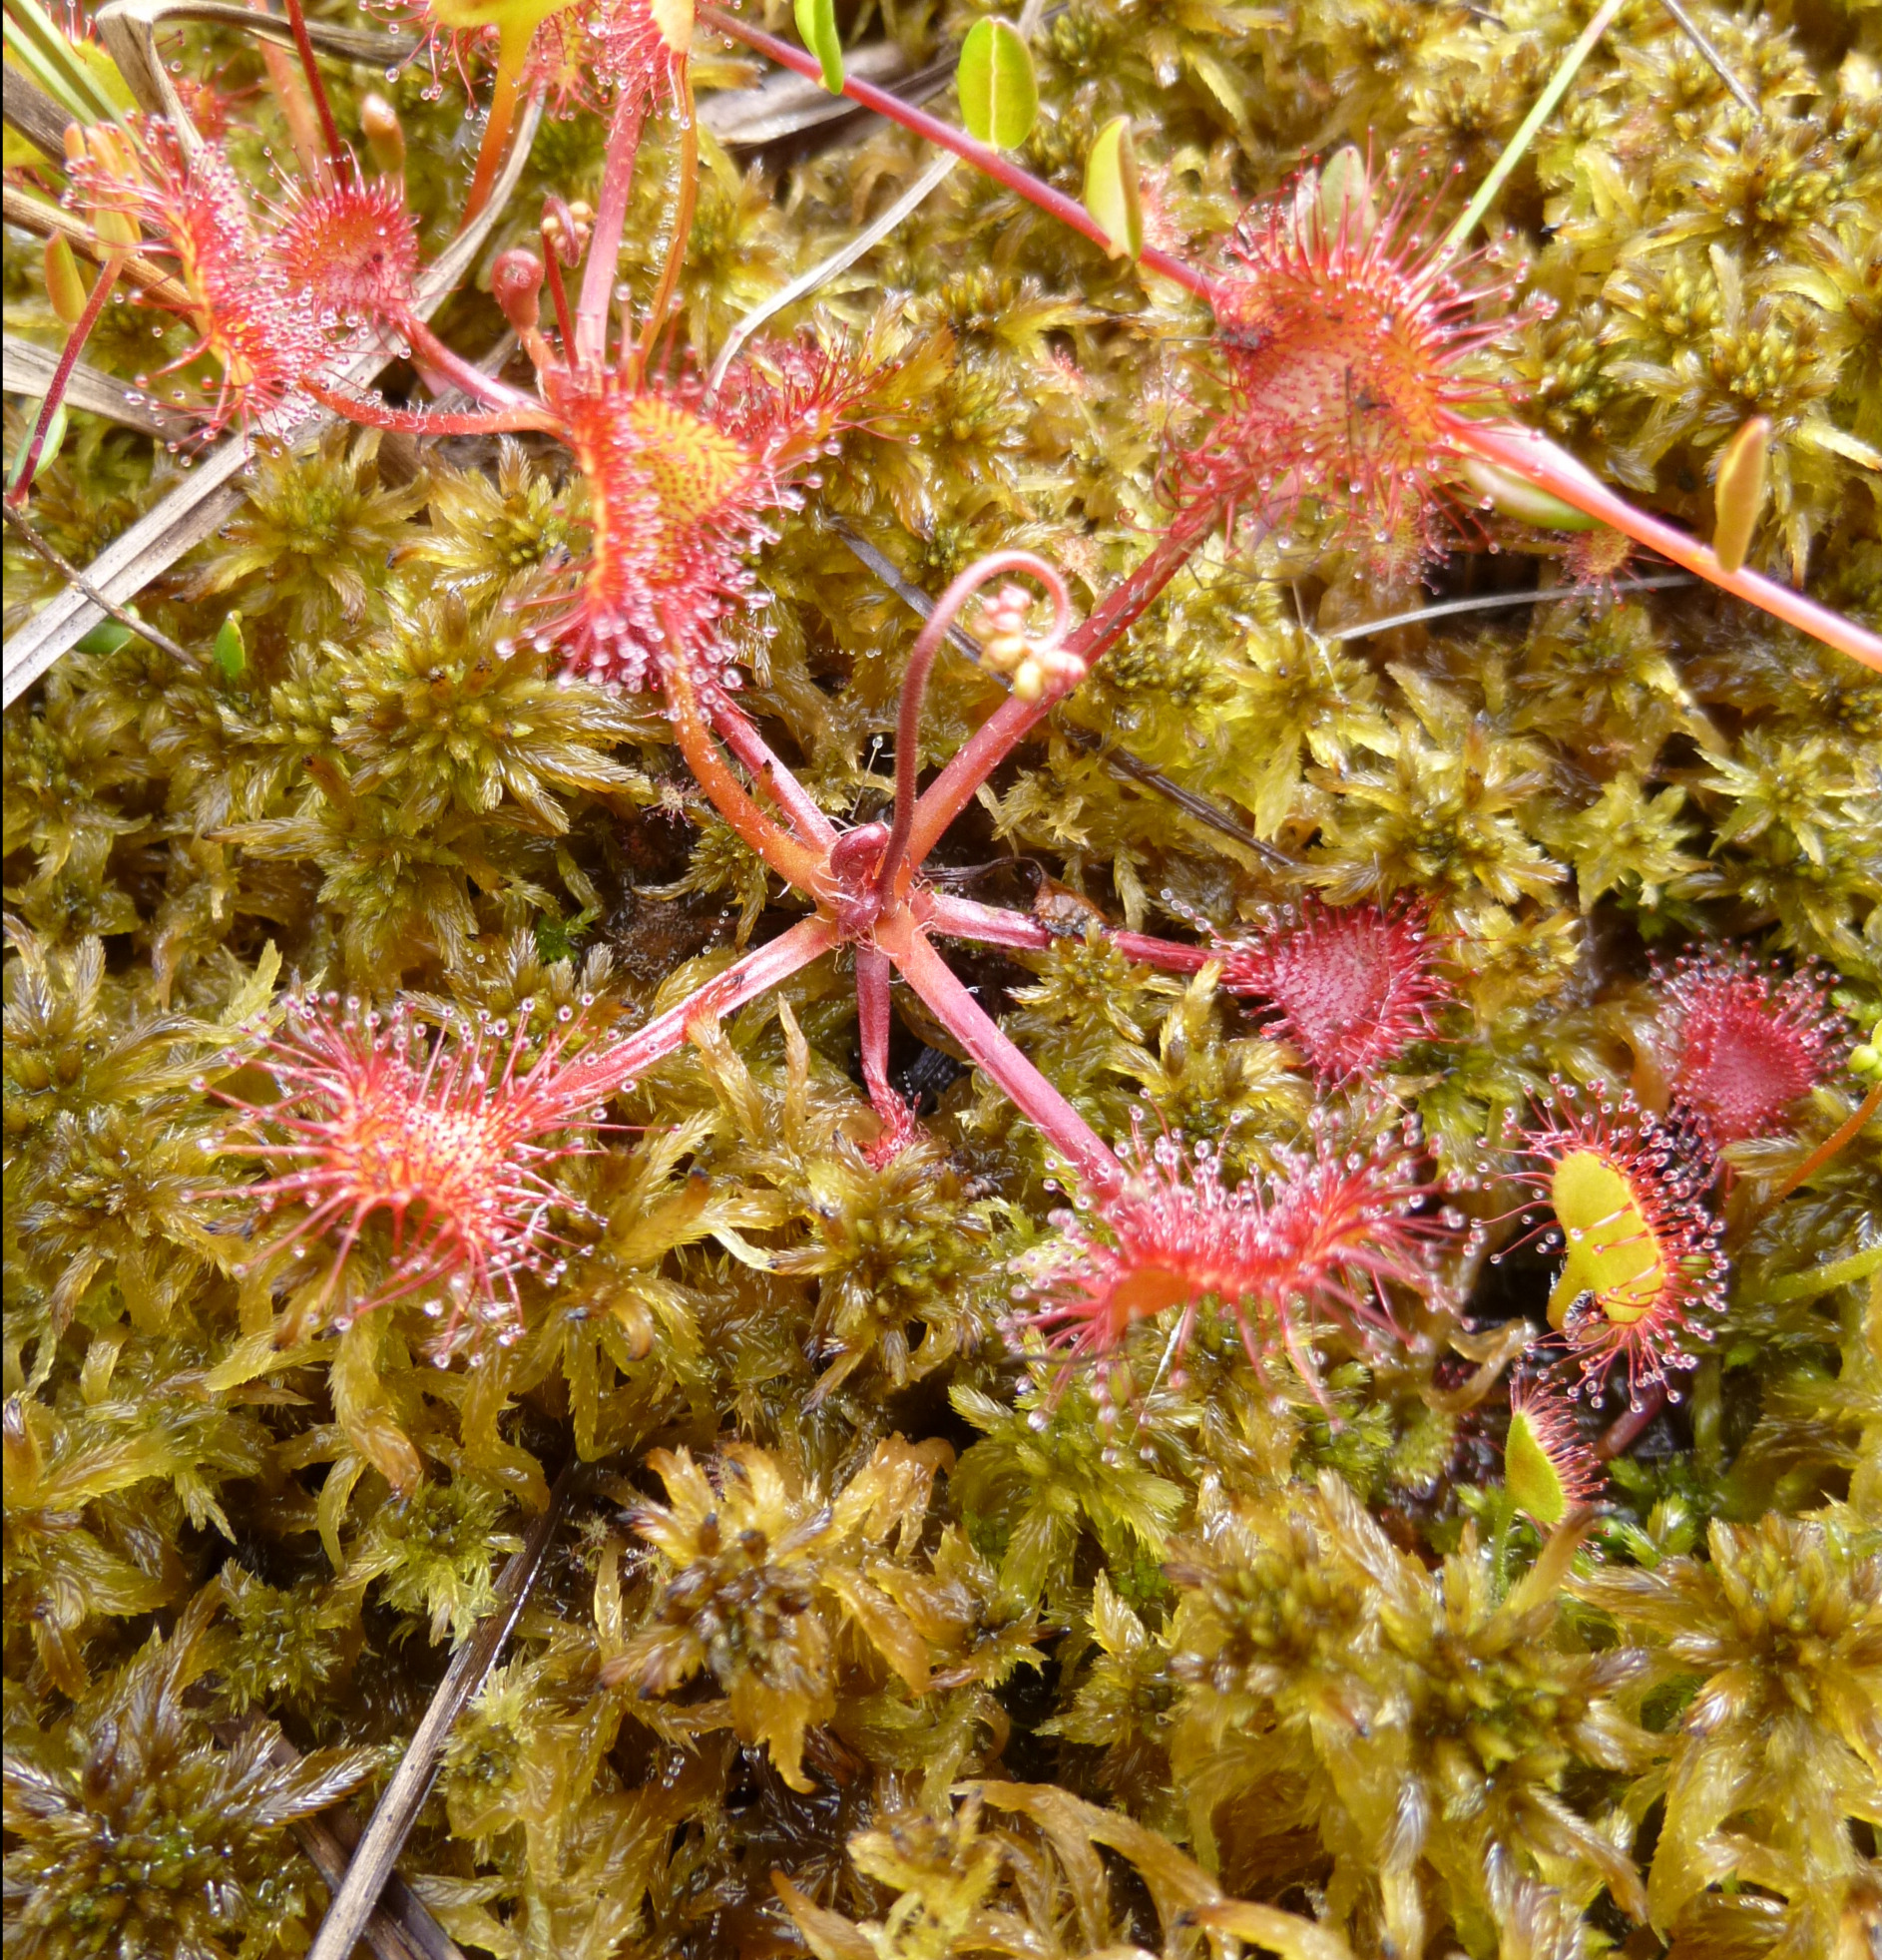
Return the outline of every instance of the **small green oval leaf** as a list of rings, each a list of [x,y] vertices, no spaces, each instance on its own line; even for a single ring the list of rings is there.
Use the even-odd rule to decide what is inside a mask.
[[[1571,1499],[1562,1475],[1537,1429],[1533,1416],[1519,1408],[1512,1412],[1505,1448],[1505,1488],[1516,1506],[1546,1531],[1559,1525],[1570,1509]]]
[[[25,432],[12,460],[7,477],[7,490],[16,489],[24,473],[39,415],[43,407],[43,400],[35,399],[25,402]],[[62,446],[67,426],[66,406],[62,402],[54,409],[35,467],[36,473],[48,469],[56,459]]]
[[[963,123],[973,137],[1002,151],[1017,148],[1030,136],[1038,116],[1038,91],[1031,55],[1021,34],[1006,20],[985,17],[970,30],[963,44],[957,72],[957,83]]]
[[[83,315],[89,298],[88,288],[81,274],[69,241],[62,235],[56,234],[46,241],[44,250],[44,269],[47,294],[55,313],[63,324],[69,327],[75,326]]]
[[[1506,515],[1544,530],[1585,532],[1597,529],[1600,522],[1507,470],[1476,458],[1464,459],[1460,472],[1486,502]]]
[[[1085,208],[1107,235],[1110,255],[1136,261],[1143,249],[1143,224],[1139,168],[1128,116],[1115,117],[1096,136],[1088,156],[1084,195]]]
[[[1319,173],[1318,189],[1322,235],[1328,240],[1346,239],[1356,245],[1370,238],[1377,225],[1377,213],[1365,159],[1353,145],[1345,145],[1326,162]]]
[[[107,620],[92,628],[76,642],[76,650],[83,654],[94,656],[105,656],[117,653],[130,643],[136,636],[124,625],[114,620]]]
[[[232,613],[226,617],[216,635],[212,658],[217,669],[230,681],[239,680],[245,671],[246,662],[244,641],[238,616]]]
[[[1749,418],[1732,436],[1721,453],[1715,483],[1715,526],[1712,549],[1722,569],[1734,573],[1743,566],[1752,538],[1768,497],[1768,466],[1772,429],[1770,419],[1760,415]]]
[[[794,0],[794,16],[799,34],[805,46],[821,62],[822,84],[831,94],[841,94],[844,78],[842,48],[835,20],[833,0]]]

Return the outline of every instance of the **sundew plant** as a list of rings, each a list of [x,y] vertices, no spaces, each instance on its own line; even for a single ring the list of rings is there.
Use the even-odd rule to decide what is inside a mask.
[[[1865,1960],[1882,1941],[1882,18],[1865,2],[1070,0],[1001,14],[980,0],[284,0],[284,8],[6,0],[5,1929],[9,1956],[463,1960]]]

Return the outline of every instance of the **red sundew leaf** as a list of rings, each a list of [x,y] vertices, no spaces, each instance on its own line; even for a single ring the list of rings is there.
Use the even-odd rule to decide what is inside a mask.
[[[1301,1050],[1315,1076],[1328,1086],[1371,1075],[1402,1055],[1414,1042],[1434,1036],[1439,1013],[1454,994],[1438,970],[1424,902],[1413,900],[1335,908],[1311,896],[1274,914],[1256,933],[1222,944],[1223,984],[1233,993],[1267,1002],[1277,1016],[1271,1028]]]
[[[1829,983],[1820,972],[1809,968],[1790,976],[1742,956],[1713,953],[1682,959],[1660,977],[1674,1049],[1669,1077],[1673,1114],[1698,1126],[1715,1148],[1777,1132],[1792,1106],[1829,1075],[1842,1047],[1846,1023],[1828,1004]]]
[[[264,1045],[262,1062],[283,1090],[280,1102],[263,1106],[236,1104],[248,1122],[223,1149],[273,1166],[275,1175],[238,1191],[269,1213],[285,1203],[299,1214],[253,1256],[264,1259],[336,1228],[340,1237],[314,1310],[331,1298],[370,1219],[383,1213],[393,1225],[389,1266],[378,1286],[344,1295],[335,1317],[345,1328],[359,1311],[417,1291],[433,1292],[425,1311],[445,1320],[435,1346],[444,1356],[490,1332],[504,1346],[522,1332],[517,1275],[554,1266],[557,1242],[547,1228],[548,1213],[567,1202],[546,1175],[553,1163],[581,1148],[568,1137],[597,1127],[592,1097],[571,1086],[554,1036],[534,1064],[522,1066],[526,1010],[517,1029],[454,1026],[428,1043],[401,1005],[383,1016],[328,997],[290,1002],[288,1033]]]

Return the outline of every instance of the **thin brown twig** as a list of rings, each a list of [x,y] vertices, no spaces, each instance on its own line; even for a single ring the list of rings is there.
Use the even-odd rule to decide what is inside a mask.
[[[349,1865],[347,1847],[321,1816],[298,1819],[288,1829],[333,1896],[341,1891]],[[414,1941],[407,1928],[380,1905],[374,1906],[362,1930],[362,1938],[378,1960],[433,1960],[425,1948]]]
[[[75,214],[33,196],[10,183],[4,187],[4,221],[40,238],[64,237],[75,250],[100,263],[112,253],[99,244],[89,225]],[[151,294],[153,298],[171,307],[187,309],[192,302],[187,288],[147,257],[134,253],[124,259],[123,274],[126,281]]]
[[[307,1956],[307,1960],[347,1960],[362,1933],[434,1779],[440,1753],[456,1720],[478,1692],[517,1622],[562,1516],[580,1466],[573,1454],[557,1479],[544,1513],[532,1522],[519,1549],[506,1565],[497,1585],[498,1607],[480,1622],[452,1660],[362,1835]]]
[[[1666,1392],[1663,1385],[1657,1384],[1644,1391],[1639,1401],[1632,1403],[1595,1443],[1594,1454],[1599,1461],[1611,1461],[1622,1454],[1638,1440],[1665,1406]]]
[[[1755,120],[1762,120],[1761,107],[1746,85],[1741,82],[1729,68],[1721,55],[1677,0],[1660,0],[1660,3],[1733,96]]]
[[[0,504],[0,513],[39,557],[88,600],[153,646],[192,667],[201,665],[200,661],[178,643],[125,608],[112,601],[86,578],[83,572],[47,541],[21,512],[8,505]]]

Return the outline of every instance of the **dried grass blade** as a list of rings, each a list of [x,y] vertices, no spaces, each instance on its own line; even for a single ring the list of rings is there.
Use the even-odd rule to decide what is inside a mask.
[[[290,24],[278,14],[257,12],[226,0],[155,0],[139,10],[154,25],[161,21],[222,25],[274,42],[291,50],[296,46]],[[309,40],[317,51],[340,59],[382,66],[401,65],[417,51],[417,42],[362,31],[338,28],[311,18],[306,23]]]
[[[74,214],[33,196],[11,183],[4,187],[4,220],[39,238],[64,236],[75,249],[98,262],[104,256],[87,224]],[[188,309],[188,290],[148,258],[134,254],[123,261],[122,278],[174,308]]]
[[[726,147],[752,148],[801,134],[852,114],[855,106],[802,77],[784,70],[770,76],[757,87],[714,94],[702,102],[699,113],[702,126]],[[887,87],[907,76],[907,62],[897,44],[885,40],[845,53],[846,71]]]
[[[378,1960],[467,1960],[465,1955],[396,1872],[390,1876],[377,1904],[361,1935]],[[350,1807],[343,1801],[287,1827],[332,1894],[338,1892],[362,1833]],[[276,1731],[267,1747],[267,1759],[276,1767],[288,1768],[300,1760],[300,1751],[283,1735]],[[230,1746],[252,1728],[269,1725],[256,1715],[245,1722],[230,1721],[214,1724],[219,1738]]]
[[[398,1854],[435,1777],[438,1757],[455,1721],[478,1691],[505,1644],[523,1608],[563,1512],[578,1471],[578,1460],[573,1456],[558,1477],[545,1512],[530,1525],[520,1549],[508,1562],[498,1582],[498,1607],[480,1623],[454,1657],[359,1841],[343,1881],[334,1894],[306,1960],[347,1960],[368,1922]]]
[[[55,161],[63,157],[63,133],[72,120],[68,112],[51,96],[9,63],[4,68],[4,120],[6,125]]]
[[[87,581],[118,604],[125,604],[229,519],[240,505],[241,493],[231,481],[246,464],[252,451],[245,435],[227,439],[196,466],[194,474],[95,558],[86,570]],[[70,588],[56,596],[5,645],[4,700],[8,706],[106,615],[83,594]],[[473,226],[453,240],[419,284],[416,311],[426,317],[466,273],[520,179],[540,117],[540,102],[533,103],[521,120],[511,153],[493,198]],[[359,361],[341,377],[345,385],[367,385],[388,361],[376,350]],[[291,439],[299,444],[312,439],[335,419],[322,413],[302,425]]]
[[[143,402],[133,402],[124,382],[81,360],[72,367],[63,395],[68,404],[163,439],[173,439],[187,433],[188,420]],[[9,334],[4,338],[4,386],[7,393],[43,398],[58,366],[58,356],[53,350]]]

